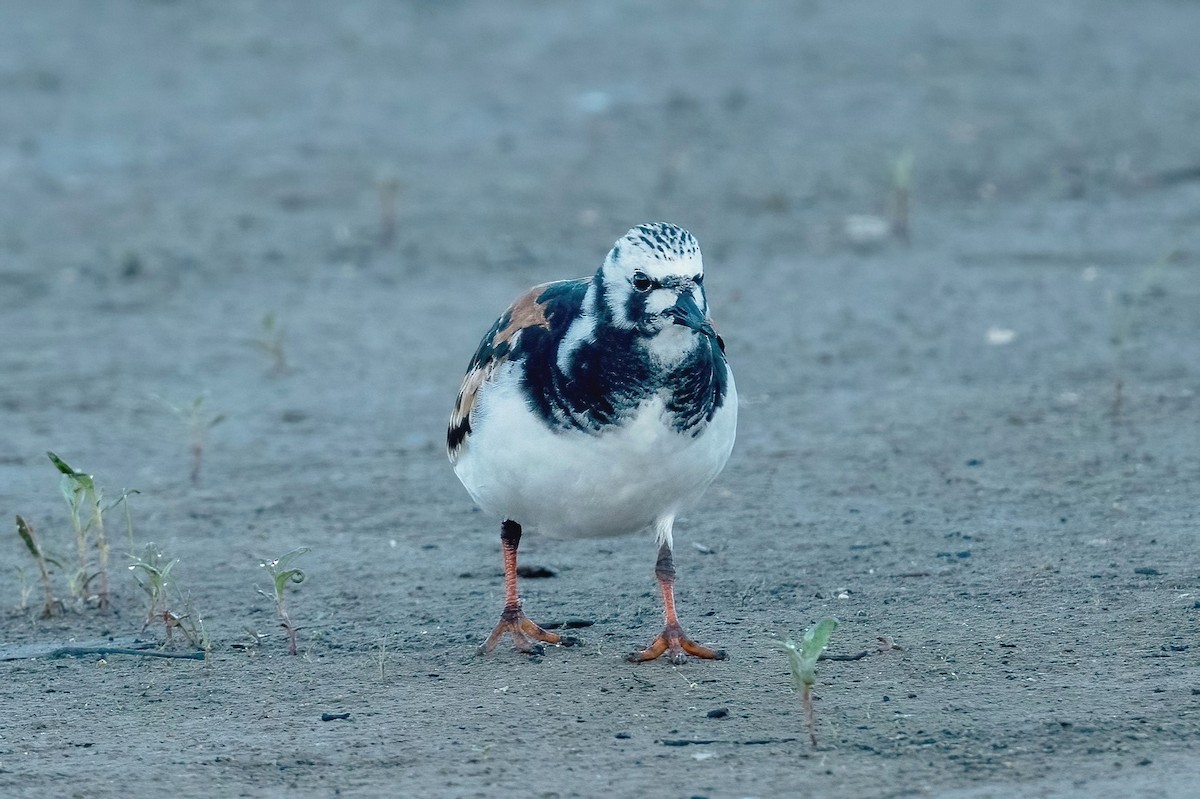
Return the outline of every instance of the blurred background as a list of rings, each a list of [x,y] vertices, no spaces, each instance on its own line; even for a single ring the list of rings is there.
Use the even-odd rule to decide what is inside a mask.
[[[868,3],[849,8],[830,2],[595,4],[448,2],[145,2],[6,3],[0,11],[0,152],[6,273],[34,271],[20,255],[36,245],[48,265],[120,275],[126,248],[150,271],[193,267],[253,269],[279,259],[299,267],[339,260],[385,262],[394,270],[522,266],[535,257],[578,269],[637,220],[669,218],[699,230],[715,247],[750,246],[762,254],[830,251],[846,238],[849,215],[887,215],[898,171],[908,164],[914,237],[927,243],[969,223],[1002,222],[1019,207],[1023,241],[994,242],[992,250],[1128,246],[1109,225],[1096,226],[1081,214],[1056,224],[1042,243],[1027,217],[1052,202],[1072,200],[1079,210],[1192,175],[1200,161],[1191,38],[1197,11],[1191,3]]]

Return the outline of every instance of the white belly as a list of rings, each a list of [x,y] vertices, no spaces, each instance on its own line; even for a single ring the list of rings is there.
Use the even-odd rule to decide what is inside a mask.
[[[725,465],[735,441],[737,397],[731,374],[726,399],[704,431],[695,437],[672,429],[661,398],[655,397],[642,404],[630,420],[596,435],[549,428],[529,409],[518,388],[519,374],[515,365],[506,365],[480,393],[472,421],[472,431],[454,471],[481,509],[557,537],[610,536],[637,532],[678,513],[682,507],[698,498]]]

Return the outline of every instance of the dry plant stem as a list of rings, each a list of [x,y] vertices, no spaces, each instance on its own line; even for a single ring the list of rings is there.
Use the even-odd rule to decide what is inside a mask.
[[[141,493],[134,490],[133,492],[126,490],[123,495],[123,501],[128,539],[128,556],[132,559],[134,552],[134,539],[131,512],[127,496],[131,493]]]
[[[55,610],[59,603],[55,599],[48,571],[43,558],[37,558],[41,580],[44,592],[44,604],[42,614],[42,618],[50,618],[54,616]]]
[[[95,508],[93,519],[93,525],[96,531],[96,540],[100,585],[98,593],[99,610],[104,611],[110,610],[110,590],[108,568],[109,547],[104,530],[102,518],[102,512],[97,498],[93,497]]]
[[[82,601],[86,598],[86,594],[88,579],[88,552],[86,531],[79,518],[77,508],[72,508],[72,523],[75,529],[78,567],[75,583],[71,585],[72,593]]]
[[[910,243],[910,191],[913,161],[913,155],[909,152],[903,152],[892,161],[892,189],[890,224],[890,228],[892,235],[904,244]]]
[[[289,639],[289,655],[294,656],[298,654],[297,643],[297,630],[293,625],[287,612],[285,604],[281,597],[277,604],[277,609],[281,627],[287,632]]]
[[[39,568],[39,578],[44,590],[44,602],[42,618],[50,618],[54,615],[55,607],[59,604],[53,595],[53,590],[45,558],[41,552],[40,546],[37,541],[34,529],[25,519],[18,515],[16,521],[19,533],[29,547]]]
[[[903,187],[899,187],[894,190],[893,203],[893,214],[891,222],[892,233],[897,239],[906,244],[910,243],[909,208],[909,190]]]
[[[199,441],[193,441],[191,445],[192,465],[190,474],[190,478],[193,485],[199,485],[201,471],[203,444]]]
[[[29,584],[24,568],[17,565],[18,578],[19,582],[20,602],[18,606],[18,610],[24,610],[28,608],[28,604],[29,596],[32,592],[32,588]]]
[[[808,685],[804,685],[802,691],[802,702],[805,714],[807,728],[809,732],[810,740],[812,746],[817,746],[817,741],[815,727],[815,721],[810,688]]]

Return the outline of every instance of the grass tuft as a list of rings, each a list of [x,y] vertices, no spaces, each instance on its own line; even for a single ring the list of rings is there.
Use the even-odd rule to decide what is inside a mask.
[[[178,629],[190,643],[203,649],[207,661],[211,653],[211,643],[201,615],[193,613],[189,599],[185,598],[174,577],[173,570],[180,560],[168,558],[156,544],[150,542],[145,545],[141,556],[133,556],[129,567],[134,579],[147,595],[149,601],[143,632],[156,622],[162,621],[168,644],[173,640],[173,632]]]

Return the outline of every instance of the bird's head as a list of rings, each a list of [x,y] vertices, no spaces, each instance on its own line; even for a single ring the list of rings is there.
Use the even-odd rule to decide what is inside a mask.
[[[652,354],[667,362],[680,359],[697,346],[703,336],[715,336],[710,322],[703,284],[703,263],[698,243],[691,233],[675,225],[663,223],[637,225],[617,241],[600,269],[600,280],[612,324],[618,328],[635,330],[644,338]]]

